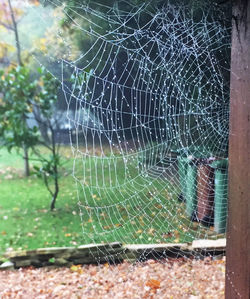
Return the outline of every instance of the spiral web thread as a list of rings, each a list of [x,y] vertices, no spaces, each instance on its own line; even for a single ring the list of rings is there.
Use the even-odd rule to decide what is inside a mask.
[[[73,175],[76,183],[83,233],[84,243],[101,243],[120,242],[124,244],[141,244],[184,243],[199,239],[216,239],[224,236],[226,220],[227,200],[227,149],[228,143],[230,32],[227,19],[219,8],[206,7],[198,12],[183,4],[173,4],[161,1],[145,2],[139,5],[132,5],[130,1],[116,1],[111,6],[103,5],[96,1],[94,5],[88,4],[73,5],[64,12],[78,31],[88,39],[89,45],[75,60],[61,59],[61,81],[64,94],[68,107],[68,115],[74,163]],[[164,254],[146,250],[144,257],[151,255],[160,259]],[[104,253],[100,250],[94,253],[98,262],[102,262]],[[119,261],[119,256],[106,256],[106,260]],[[63,5],[58,1],[54,1],[52,5]],[[184,256],[185,252],[179,252]]]

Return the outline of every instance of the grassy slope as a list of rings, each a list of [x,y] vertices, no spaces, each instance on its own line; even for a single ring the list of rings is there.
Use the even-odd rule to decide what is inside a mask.
[[[71,175],[63,176],[60,181],[60,191],[55,211],[49,212],[50,197],[41,180],[33,176],[24,179],[21,175],[23,162],[20,155],[14,153],[10,155],[6,150],[0,149],[0,253],[10,247],[16,249],[31,249],[39,247],[68,246],[99,242],[105,242],[120,241],[124,243],[150,243],[190,241],[195,237],[201,238],[206,235],[206,231],[195,223],[188,222],[183,215],[184,205],[177,202],[174,187],[161,179],[154,180],[139,176],[135,168],[127,169],[126,176],[123,160],[117,160],[117,168],[110,170],[108,161],[103,163],[103,159],[78,159],[76,164],[75,175],[80,182],[78,186],[78,198],[76,191],[75,182]],[[69,158],[70,148],[64,148],[62,154],[67,163],[62,173],[71,172],[73,161]],[[85,182],[82,181],[82,163],[85,163]],[[80,209],[82,218],[79,215],[79,209],[78,202],[82,205]],[[130,178],[126,182],[125,177]]]

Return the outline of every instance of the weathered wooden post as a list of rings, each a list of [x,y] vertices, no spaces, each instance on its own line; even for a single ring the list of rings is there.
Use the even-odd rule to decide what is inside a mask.
[[[229,202],[226,259],[226,299],[235,299],[237,298],[250,299],[250,211],[249,207],[250,201],[250,0],[235,0],[233,3],[233,18],[232,41],[231,72],[230,116],[229,160]]]

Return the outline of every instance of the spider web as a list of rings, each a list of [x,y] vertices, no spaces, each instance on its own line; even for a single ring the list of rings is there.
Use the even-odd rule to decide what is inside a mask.
[[[68,116],[74,164],[73,175],[76,182],[84,242],[89,243],[100,243],[119,242],[127,244],[141,244],[184,243],[199,239],[215,239],[223,237],[226,229],[227,191],[227,167],[229,100],[230,25],[224,11],[215,5],[192,8],[184,2],[150,1],[135,5],[132,1],[111,1],[110,5],[95,1],[84,3],[80,2],[64,8],[64,12],[74,28],[86,38],[84,49],[75,59],[61,59],[61,82],[68,109]],[[58,6],[63,4],[59,1],[53,1],[53,5]],[[153,256],[163,257],[152,251]]]

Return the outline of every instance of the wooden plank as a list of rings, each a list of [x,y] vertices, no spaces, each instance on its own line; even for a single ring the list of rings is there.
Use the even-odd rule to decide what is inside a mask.
[[[163,251],[167,249],[177,248],[184,249],[182,248],[186,249],[188,246],[188,244],[186,243],[165,243],[163,244],[128,244],[123,246],[123,248],[130,250],[138,251],[153,250],[161,250]]]
[[[228,220],[227,238],[226,259],[226,299],[234,299],[238,298],[249,299],[250,282],[249,278],[250,266],[249,252],[250,254],[250,236],[249,232],[250,218],[249,204],[250,194],[250,0],[235,0],[233,3],[233,18],[232,41],[231,72],[230,116],[229,158],[229,197]]]
[[[192,243],[192,247],[194,250],[197,249],[212,250],[210,249],[219,250],[225,250],[226,244],[226,240],[224,237],[223,239],[211,240],[194,240]]]

